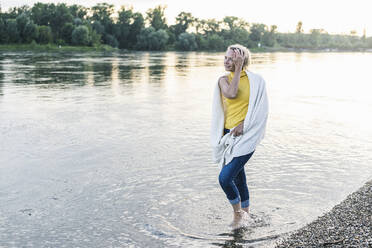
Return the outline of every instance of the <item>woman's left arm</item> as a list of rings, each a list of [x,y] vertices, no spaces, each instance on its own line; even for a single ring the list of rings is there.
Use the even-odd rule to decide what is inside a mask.
[[[244,119],[242,122],[231,131],[231,134],[235,136],[239,136],[243,134],[244,123]]]

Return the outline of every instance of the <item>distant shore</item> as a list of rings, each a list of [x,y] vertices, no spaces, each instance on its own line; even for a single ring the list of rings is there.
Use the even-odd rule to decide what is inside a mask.
[[[52,51],[50,52],[59,51],[66,52],[70,51],[75,52],[92,52],[96,51],[98,52],[107,51],[111,52],[118,51],[137,51],[135,50],[123,50],[106,45],[92,46],[68,46],[52,44],[47,44],[43,45],[39,44],[0,44],[0,52],[5,51]],[[250,48],[251,53],[258,53],[281,52],[372,52],[372,49],[340,49],[328,48],[320,49],[296,48],[274,47],[262,47],[258,48]],[[182,51],[171,49],[169,50],[163,50],[163,52],[171,52],[169,51],[178,52],[188,52],[186,51]],[[224,52],[222,51],[204,51],[189,51],[192,52]],[[148,51],[151,52],[160,52],[158,51]]]
[[[47,44],[43,45],[37,44],[4,44],[0,45],[0,52],[3,51],[69,51],[78,52],[107,51],[117,51],[120,50],[107,45],[93,46],[95,47],[87,46],[64,46],[53,44]]]
[[[275,248],[302,247],[332,247],[336,248],[347,247],[372,247],[372,180],[365,184],[362,188],[348,196],[344,201],[337,205],[329,212],[302,228],[291,234],[279,243]]]

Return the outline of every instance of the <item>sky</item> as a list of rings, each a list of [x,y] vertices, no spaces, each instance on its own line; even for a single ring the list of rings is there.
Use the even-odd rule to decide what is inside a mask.
[[[54,3],[63,2],[69,4],[77,4],[90,7],[98,3],[105,2],[115,5],[119,9],[121,5],[133,6],[134,11],[140,12],[144,14],[149,8],[153,8],[159,5],[167,6],[165,12],[168,24],[174,24],[176,16],[182,11],[189,12],[195,17],[203,19],[214,18],[221,21],[225,16],[234,16],[242,18],[250,23],[263,23],[267,25],[278,25],[278,32],[294,32],[299,21],[302,21],[304,31],[308,32],[312,29],[323,29],[329,33],[339,33],[348,34],[353,30],[357,31],[357,35],[362,35],[365,28],[367,36],[372,36],[372,0],[314,0],[310,1],[292,0],[227,0],[223,1],[217,0],[128,0],[64,0],[59,1],[43,0],[0,0],[2,11],[7,11],[9,7],[19,7],[23,5],[27,5],[32,6],[35,2]]]

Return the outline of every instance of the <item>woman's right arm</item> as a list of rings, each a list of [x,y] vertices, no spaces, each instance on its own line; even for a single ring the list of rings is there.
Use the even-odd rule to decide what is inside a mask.
[[[234,56],[233,60],[235,68],[235,71],[234,76],[230,84],[228,80],[227,76],[222,76],[219,80],[219,86],[223,95],[227,98],[229,99],[233,99],[237,97],[238,93],[238,87],[240,79],[240,76],[244,60],[244,56],[242,52],[236,50]]]
[[[232,83],[228,83],[228,79],[227,76],[222,76],[219,80],[219,86],[224,97],[228,98],[229,99],[233,99],[237,97],[239,80],[240,78],[240,71],[239,73],[235,73],[234,77],[231,82]]]

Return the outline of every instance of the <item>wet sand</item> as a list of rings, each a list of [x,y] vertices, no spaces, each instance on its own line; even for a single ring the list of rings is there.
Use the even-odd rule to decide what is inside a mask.
[[[372,247],[372,180],[371,180],[358,190],[347,197],[344,201],[337,205],[329,212],[302,228],[289,235],[288,237],[283,239],[276,247],[278,248],[293,247]]]

